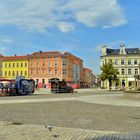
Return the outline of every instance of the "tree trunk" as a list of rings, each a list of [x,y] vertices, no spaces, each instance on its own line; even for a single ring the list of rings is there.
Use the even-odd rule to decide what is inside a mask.
[[[112,79],[107,80],[109,81],[109,91],[111,91],[112,83]]]

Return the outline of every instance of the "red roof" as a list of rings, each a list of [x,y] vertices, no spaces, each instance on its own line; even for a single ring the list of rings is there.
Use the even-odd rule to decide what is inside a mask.
[[[5,56],[1,59],[5,61],[14,60],[28,60],[28,56]]]

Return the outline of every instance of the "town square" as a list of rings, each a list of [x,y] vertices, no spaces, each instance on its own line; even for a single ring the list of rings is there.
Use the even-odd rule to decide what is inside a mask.
[[[140,29],[140,20],[139,16],[140,10],[140,0],[135,0],[131,1],[127,0],[63,0],[0,0],[0,140],[140,140],[140,43],[139,39]]]

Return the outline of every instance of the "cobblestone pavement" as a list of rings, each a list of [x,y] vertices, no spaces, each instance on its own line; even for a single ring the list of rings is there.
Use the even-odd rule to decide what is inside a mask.
[[[59,101],[57,102],[27,103],[21,104],[23,103],[17,104],[18,103],[12,104],[1,104],[0,107],[0,120],[3,121],[7,121],[18,122],[26,124],[45,124],[63,127],[70,127],[74,128],[91,129],[108,131],[129,132],[140,132],[140,108],[138,107],[132,107],[116,106],[106,105],[92,104],[76,101]]]
[[[61,127],[57,127],[42,125],[37,125],[25,124],[6,122],[0,122],[0,140],[140,140],[140,134],[136,133],[134,134],[118,132],[108,131],[86,130],[87,129],[77,129]]]
[[[91,98],[100,98],[104,96],[104,101],[112,99],[113,95],[93,95],[83,96],[83,93],[82,96],[72,95],[61,95],[65,97],[59,98],[62,96],[56,95],[57,98],[52,97],[52,98],[42,95],[38,96],[10,97],[4,97],[0,98],[0,140],[17,140],[17,136],[19,140],[33,140],[31,139],[40,140],[52,140],[56,139],[63,140],[97,140],[95,139],[102,140],[131,140],[135,139],[140,140],[140,107],[133,106],[133,103],[138,102],[138,100],[123,99],[121,94],[115,94],[114,97],[117,98],[117,102],[122,102],[122,100],[128,102],[132,104],[132,106],[121,105],[119,106],[112,105],[102,104],[103,100],[100,101],[101,104],[94,102]],[[53,131],[51,132],[44,126],[47,125],[55,126]],[[20,99],[24,102],[19,102]],[[14,122],[13,124],[7,122]],[[5,102],[4,104],[1,102]],[[12,102],[14,103],[7,103]]]

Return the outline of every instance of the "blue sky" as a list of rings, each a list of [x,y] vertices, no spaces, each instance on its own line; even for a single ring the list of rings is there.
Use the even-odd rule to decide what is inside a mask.
[[[0,52],[4,55],[15,55],[13,54],[22,55],[32,53],[32,52],[41,50],[44,51],[59,51],[63,52],[67,51],[81,58],[84,62],[84,66],[92,69],[94,73],[100,74],[100,48],[104,43],[112,48],[119,48],[120,43],[125,43],[127,47],[139,47],[140,45],[139,41],[140,27],[140,20],[139,16],[140,10],[139,8],[140,4],[140,0],[73,0],[9,0],[0,0]]]

